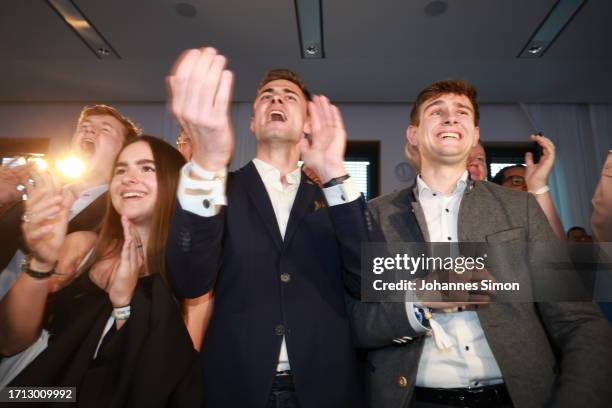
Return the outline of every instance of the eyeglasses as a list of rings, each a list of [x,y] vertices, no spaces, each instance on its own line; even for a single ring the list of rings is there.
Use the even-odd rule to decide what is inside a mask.
[[[516,186],[521,186],[525,185],[525,180],[523,176],[513,175],[514,176],[509,176],[505,178],[504,177],[503,184],[504,184],[510,181],[511,185]]]
[[[178,146],[186,144],[191,144],[191,139],[188,137],[182,135],[182,134],[177,138],[176,143],[177,147]]]

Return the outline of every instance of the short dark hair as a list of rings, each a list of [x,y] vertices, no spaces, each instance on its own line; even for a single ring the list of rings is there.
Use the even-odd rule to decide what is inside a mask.
[[[126,131],[124,143],[128,142],[142,134],[142,129],[127,117],[122,114],[115,108],[111,106],[102,104],[97,104],[95,105],[87,106],[82,109],[77,123],[79,124],[90,116],[103,115],[108,115],[113,117],[119,121],[124,127]]]
[[[474,121],[476,126],[478,126],[479,120],[479,109],[477,99],[477,90],[470,84],[466,81],[462,80],[450,79],[436,82],[424,89],[419,93],[411,111],[410,118],[410,124],[414,126],[419,126],[419,121],[420,108],[426,101],[444,94],[453,94],[466,96],[470,101],[474,110]]]
[[[578,226],[572,226],[567,232],[566,237],[569,238],[571,232],[578,230],[579,230],[587,234],[587,232],[585,228]]]
[[[257,94],[267,83],[277,80],[286,80],[293,83],[299,87],[307,101],[311,101],[312,99],[311,93],[308,90],[299,75],[292,71],[288,69],[275,69],[268,71],[260,82],[257,89]]]
[[[516,164],[509,166],[505,167],[498,171],[498,173],[493,177],[492,182],[501,185],[504,181],[505,177],[505,173],[509,170],[515,168],[520,168],[524,169],[526,168],[524,165],[520,164]]]

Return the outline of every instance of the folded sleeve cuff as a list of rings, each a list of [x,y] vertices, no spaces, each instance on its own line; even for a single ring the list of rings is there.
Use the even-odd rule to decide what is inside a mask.
[[[215,172],[206,171],[193,162],[189,162],[182,167],[177,194],[177,198],[181,207],[185,210],[200,216],[209,217],[219,214],[220,206],[227,205],[226,189],[227,169]]]
[[[408,319],[411,327],[418,333],[424,333],[429,331],[429,329],[420,323],[416,315],[415,308],[415,302],[405,302],[405,306]]]
[[[330,187],[322,189],[326,199],[329,206],[333,206],[343,204],[354,201],[360,197],[360,193],[357,188],[352,178],[347,178],[343,183]]]

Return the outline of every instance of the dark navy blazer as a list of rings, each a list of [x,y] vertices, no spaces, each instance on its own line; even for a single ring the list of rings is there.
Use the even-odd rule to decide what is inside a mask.
[[[195,297],[215,288],[214,312],[203,344],[204,395],[206,407],[266,407],[274,378],[283,335],[286,339],[292,374],[301,408],[360,407],[363,399],[344,299],[346,293],[358,298],[360,294],[360,248],[362,242],[373,239],[372,220],[363,199],[327,208],[322,191],[303,174],[283,241],[269,197],[253,162],[230,175],[227,188],[228,206],[214,217],[201,217],[177,207],[170,230],[167,249],[167,274],[176,292],[183,297]]]

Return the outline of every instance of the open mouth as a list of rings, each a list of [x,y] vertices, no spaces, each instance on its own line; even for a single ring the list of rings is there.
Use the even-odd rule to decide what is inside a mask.
[[[92,139],[84,138],[80,143],[79,148],[82,155],[86,157],[91,157],[95,152],[95,144],[93,140]]]
[[[130,200],[142,198],[146,196],[146,194],[142,192],[128,191],[121,193],[121,196],[123,199]]]
[[[285,122],[286,120],[286,116],[284,112],[274,110],[276,111],[271,111],[269,115],[269,121],[274,122]]]
[[[444,140],[458,140],[462,137],[461,136],[459,133],[453,132],[444,132],[439,134],[438,133],[438,137]]]

